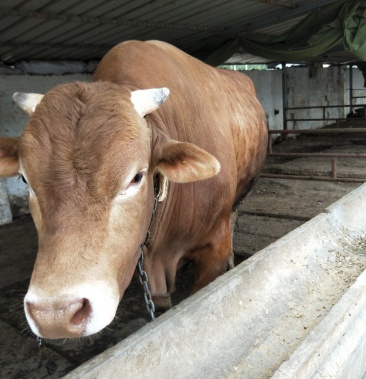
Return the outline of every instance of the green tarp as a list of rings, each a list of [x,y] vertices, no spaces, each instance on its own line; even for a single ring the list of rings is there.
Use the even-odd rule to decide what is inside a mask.
[[[278,36],[273,36],[254,34],[236,36],[225,38],[218,38],[208,41],[214,51],[204,59],[208,64],[218,65],[223,63],[241,49],[253,55],[263,57],[275,61],[300,61],[304,59],[314,57],[325,53],[335,46],[343,42],[345,49],[353,53],[359,60],[366,61],[366,0],[341,0],[312,12],[304,19],[285,33]]]

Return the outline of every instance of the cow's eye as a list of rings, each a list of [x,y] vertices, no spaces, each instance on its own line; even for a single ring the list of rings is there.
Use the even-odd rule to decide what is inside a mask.
[[[137,173],[133,179],[132,178],[131,184],[135,184],[139,183],[142,179],[143,177],[143,173],[139,172],[140,173]]]
[[[22,174],[21,176],[21,180],[26,184],[28,184],[24,176]]]

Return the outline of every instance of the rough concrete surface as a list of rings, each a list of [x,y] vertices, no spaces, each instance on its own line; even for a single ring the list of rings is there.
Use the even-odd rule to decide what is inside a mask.
[[[363,338],[366,334],[366,271],[361,275],[365,268],[366,235],[365,230],[366,184],[352,192],[311,220],[270,245],[253,256],[168,312],[162,317],[69,374],[66,379],[136,378],[185,379],[197,378],[218,379],[226,378],[263,379],[272,377],[281,363],[291,359],[311,334],[317,339],[319,348],[307,345],[302,354],[316,357],[310,365],[305,361],[304,367],[310,375],[299,376],[297,371],[290,379],[305,379],[317,377],[343,379],[345,370],[349,369],[348,378],[360,379],[366,371],[366,360],[356,368],[351,365],[355,355],[360,356],[364,350]],[[339,338],[343,339],[344,354],[327,354],[338,349]],[[357,325],[356,331],[346,328],[353,324]],[[326,375],[316,376],[320,367]],[[321,324],[325,324],[320,333],[316,331]]]
[[[1,353],[0,364],[0,378],[59,378],[137,330],[148,322],[148,317],[143,300],[142,290],[137,282],[133,282],[120,305],[116,320],[107,328],[95,337],[72,341],[42,341],[41,347],[27,326],[22,307],[22,300],[26,291],[35,257],[37,242],[35,230],[30,218],[25,216],[11,224],[0,227],[0,348]],[[252,194],[239,209],[239,219],[234,238],[234,248],[238,262],[260,250],[321,212],[332,203],[359,186],[359,184],[297,181],[272,179],[260,179]],[[302,138],[300,147],[298,140],[290,139],[281,145],[276,145],[275,149],[288,151],[292,146],[295,150],[306,149],[305,145],[310,144],[310,150],[326,151],[333,142],[317,142]],[[179,273],[176,293],[173,300],[175,304],[188,296],[193,270],[189,267]],[[343,136],[339,144],[344,151],[363,150],[366,144],[366,137],[346,140]],[[267,163],[265,171],[270,171],[272,166],[276,168],[287,163],[304,167],[301,159],[283,161],[270,159]],[[366,170],[364,164],[357,165],[357,173],[366,177]],[[341,161],[339,170],[343,170]]]

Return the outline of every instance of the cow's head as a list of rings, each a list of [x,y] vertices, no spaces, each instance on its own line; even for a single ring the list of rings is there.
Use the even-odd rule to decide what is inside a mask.
[[[76,83],[58,86],[44,96],[36,94],[15,94],[14,99],[31,117],[20,139],[0,138],[0,176],[22,175],[29,186],[29,205],[38,232],[39,248],[28,292],[24,300],[26,317],[34,333],[44,338],[61,338],[85,336],[98,332],[113,320],[118,304],[132,277],[150,221],[154,199],[153,182],[154,173],[158,172],[170,181],[187,182],[208,178],[218,173],[220,166],[216,158],[194,145],[170,140],[144,117],[158,108],[166,99],[169,93],[167,89],[131,90],[109,83],[96,82],[89,84]]]

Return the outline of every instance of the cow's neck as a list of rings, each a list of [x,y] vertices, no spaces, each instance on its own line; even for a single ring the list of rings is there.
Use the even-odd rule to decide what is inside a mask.
[[[143,247],[147,245],[150,239],[151,230],[154,219],[159,199],[161,194],[160,185],[161,182],[159,173],[154,178],[154,203],[151,217],[149,225],[147,232],[146,237],[141,247],[143,250]]]

